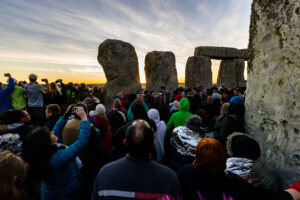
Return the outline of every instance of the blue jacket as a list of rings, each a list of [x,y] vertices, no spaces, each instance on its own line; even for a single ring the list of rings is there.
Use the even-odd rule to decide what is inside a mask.
[[[62,199],[60,200],[74,199],[78,198],[81,185],[81,176],[75,159],[83,149],[84,147],[88,145],[90,134],[90,123],[87,121],[82,121],[80,124],[80,132],[77,141],[70,146],[65,149],[60,149],[51,156],[50,163],[50,167],[52,171],[51,175],[50,175],[42,180],[41,193],[41,200],[51,199],[56,200]],[[57,131],[56,134],[60,135],[67,121],[60,118],[55,127],[52,131]]]
[[[13,78],[9,78],[9,83],[7,87],[7,88],[0,90],[0,111],[3,110],[13,109],[12,108],[10,101],[10,97],[9,96],[10,94],[13,90],[15,86],[14,80]]]

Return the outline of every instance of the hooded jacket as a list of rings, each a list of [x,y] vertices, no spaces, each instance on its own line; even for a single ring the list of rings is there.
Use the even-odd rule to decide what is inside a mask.
[[[186,122],[186,120],[190,117],[194,115],[189,112],[189,110],[190,106],[189,101],[187,98],[183,98],[180,100],[179,107],[179,111],[175,113],[173,113],[170,119],[167,124],[167,131],[169,131],[179,126],[184,126]]]
[[[11,105],[9,96],[12,91],[13,91],[15,86],[14,81],[14,79],[13,78],[9,78],[9,82],[8,86],[4,89],[0,90],[0,111],[3,110],[11,109],[12,107]]]

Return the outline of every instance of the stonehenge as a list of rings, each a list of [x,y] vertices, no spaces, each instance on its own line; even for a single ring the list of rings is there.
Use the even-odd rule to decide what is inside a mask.
[[[175,57],[174,53],[171,52],[153,51],[148,53],[147,54],[145,58],[145,67],[144,67],[146,78],[146,89],[150,91],[154,91],[158,92],[160,90],[161,86],[163,86],[169,91],[174,91],[178,86],[177,72],[175,62]]]
[[[186,64],[185,77],[186,77],[185,86],[190,88],[194,88],[202,85],[206,87],[212,87],[212,78],[211,59],[222,59],[219,71],[218,81],[218,85],[229,87],[237,85],[240,86],[245,86],[245,82],[243,73],[245,65],[243,61],[248,59],[247,54],[247,49],[241,49],[221,47],[200,46],[196,48],[195,47],[194,56],[189,57]],[[131,44],[119,40],[107,39],[99,45],[97,58],[99,63],[103,68],[107,80],[106,89],[105,105],[110,105],[117,92],[134,93],[141,89],[139,74],[138,59],[134,48]],[[168,91],[174,91],[178,86],[178,80],[174,53],[167,51],[151,51],[145,57],[145,64],[144,68],[146,76],[146,90],[158,92],[163,85]]]
[[[248,59],[248,53],[247,49],[240,49],[225,47],[199,46],[195,48],[194,55],[194,59],[198,59],[197,60],[206,58],[206,59],[220,59],[222,60],[219,68],[217,84],[219,86],[223,86],[227,87],[238,86],[245,87],[244,71],[245,65],[244,61]],[[208,79],[208,75],[202,75],[200,70],[196,71],[194,70],[195,73],[190,73],[189,70],[195,68],[201,68],[198,62],[191,62],[191,56],[187,62],[189,64],[189,68],[187,64],[185,75],[186,73],[186,87],[197,85],[199,86],[199,83],[206,83],[204,84],[200,84],[206,87],[211,87],[212,81],[209,84]],[[209,67],[211,69],[211,63]]]
[[[107,39],[99,45],[97,58],[99,63],[102,65],[107,81],[105,86],[107,91],[105,99],[105,105],[111,105],[113,99],[117,92],[136,93],[136,91],[141,89],[138,64],[138,59],[134,47],[129,43],[118,40]]]
[[[186,65],[185,76],[185,87],[192,88],[198,87],[202,85],[206,87],[211,87],[212,85],[212,77],[211,60],[210,58],[203,56],[193,56],[188,58]]]
[[[299,121],[300,117],[300,70],[299,66],[300,56],[300,39],[299,35],[300,31],[300,23],[299,0],[275,1],[270,4],[257,0],[253,0],[250,27],[248,74],[246,97],[245,103],[246,109],[245,119],[247,132],[251,134],[259,143],[261,147],[262,153],[260,161],[263,166],[269,167],[260,173],[266,174],[274,174],[281,178],[276,183],[282,183],[281,188],[286,188],[291,184],[296,183],[300,178],[300,125]]]

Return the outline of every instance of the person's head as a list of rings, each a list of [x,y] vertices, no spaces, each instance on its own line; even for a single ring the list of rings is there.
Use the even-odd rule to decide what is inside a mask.
[[[228,111],[228,114],[232,114],[240,116],[244,116],[245,110],[245,108],[243,104],[233,102],[231,103],[230,103]]]
[[[3,85],[1,81],[0,83],[0,90],[4,89],[3,88]]]
[[[20,123],[24,124],[30,121],[31,120],[30,116],[27,111],[19,110],[7,110],[9,111],[5,111],[1,117],[1,122],[2,120],[5,124]]]
[[[94,104],[93,100],[89,97],[86,97],[83,101],[83,102],[87,107],[88,111],[92,110],[94,105]]]
[[[230,104],[228,103],[223,103],[220,110],[220,115],[226,115],[228,112]]]
[[[59,116],[60,114],[60,109],[59,105],[55,104],[50,104],[46,106],[46,108],[45,112],[46,118],[48,118],[52,116]]]
[[[132,111],[134,118],[134,120],[139,119],[141,119],[148,120],[148,116],[146,111],[142,103],[136,102],[132,107]]]
[[[38,77],[34,74],[30,74],[29,77],[29,81],[32,83],[36,82]]]
[[[125,145],[127,146],[128,152],[132,157],[140,158],[144,158],[149,156],[153,147],[154,141],[154,134],[153,130],[148,123],[144,120],[135,120],[132,124],[132,125],[127,128],[126,134],[126,138],[124,141]]]
[[[72,109],[72,113],[74,114],[75,119],[81,120],[81,119],[76,113],[77,108],[79,107],[83,107],[84,111],[85,111],[86,115],[88,115],[88,111],[87,107],[85,103],[78,103],[74,105]]]
[[[50,93],[55,93],[60,91],[56,83],[55,82],[51,82],[50,85]]]
[[[156,109],[151,109],[148,111],[148,115],[149,119],[156,121],[160,121],[160,115],[158,110]]]
[[[49,165],[49,162],[52,155],[58,149],[56,145],[54,144],[56,143],[58,139],[54,134],[55,133],[48,131],[50,130],[46,127],[38,127],[34,129],[25,137],[25,138],[22,144],[22,156],[24,160],[28,163],[30,167],[35,173],[39,178],[49,175],[51,172]]]
[[[100,116],[105,116],[106,110],[105,106],[102,104],[98,104],[96,107],[96,114]]]
[[[195,155],[195,166],[200,169],[202,169],[207,172],[214,173],[219,172],[223,172],[226,168],[226,154],[223,147],[221,143],[215,139],[211,138],[204,138],[199,141],[199,142],[196,148]]]
[[[107,117],[109,121],[109,123],[112,129],[115,131],[122,126],[125,125],[126,121],[126,117],[125,116],[121,111],[113,110],[109,112],[108,111]]]
[[[69,88],[67,89],[72,89],[73,87],[73,82],[69,82],[67,86]]]
[[[214,103],[213,102],[212,96],[207,96],[207,102],[210,104]]]
[[[228,155],[232,157],[237,157],[250,159],[252,160],[256,160],[260,157],[261,153],[259,145],[256,141],[249,136],[243,133],[237,132],[235,132],[231,134],[227,139],[226,147]]]
[[[189,117],[186,122],[185,126],[193,131],[198,132],[199,132],[202,124],[202,120],[201,117],[197,116],[198,115],[194,115],[190,117]]]
[[[121,102],[120,98],[115,98],[117,99],[114,99],[113,103],[113,107],[118,110],[122,110],[121,103]]]
[[[86,84],[84,83],[80,83],[80,88],[85,89],[86,89]]]
[[[18,156],[10,152],[6,151],[0,153],[0,189],[1,199],[9,199],[20,200],[24,198],[23,190],[22,187],[23,181],[26,175],[27,169],[27,164]]]

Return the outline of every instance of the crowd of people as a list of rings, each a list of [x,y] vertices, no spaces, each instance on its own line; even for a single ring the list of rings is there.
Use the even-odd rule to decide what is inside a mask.
[[[249,135],[245,133],[244,122],[246,88],[235,87],[231,88],[219,87],[178,88],[174,91],[168,91],[163,87],[158,91],[141,90],[133,94],[127,94],[121,91],[116,94],[111,105],[105,102],[105,88],[96,87],[91,89],[84,84],[63,83],[61,79],[51,83],[46,79],[42,79],[43,84],[38,84],[36,74],[29,74],[29,82],[19,82],[6,72],[8,80],[5,89],[0,83],[0,199],[56,199],[128,199],[193,200],[218,200],[260,199],[285,200],[300,199],[300,181],[283,190],[277,180],[266,174],[260,173],[258,162],[261,152],[259,144]]]

